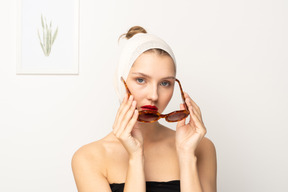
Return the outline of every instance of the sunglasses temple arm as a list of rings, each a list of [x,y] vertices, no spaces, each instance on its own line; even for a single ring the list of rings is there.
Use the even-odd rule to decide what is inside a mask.
[[[122,76],[121,79],[123,82],[126,88],[127,94],[128,92],[128,96],[129,98],[131,94],[130,90],[129,90],[127,85],[124,79],[123,78]]]
[[[182,98],[184,105],[186,109],[187,111],[188,109],[188,107],[185,101],[184,93],[180,82],[178,79],[174,79],[177,81],[180,88]]]

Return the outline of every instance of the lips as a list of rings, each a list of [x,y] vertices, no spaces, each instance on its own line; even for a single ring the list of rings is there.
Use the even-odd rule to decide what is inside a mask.
[[[158,111],[158,108],[156,106],[146,105],[144,106],[142,106],[141,109],[143,110],[147,110]]]

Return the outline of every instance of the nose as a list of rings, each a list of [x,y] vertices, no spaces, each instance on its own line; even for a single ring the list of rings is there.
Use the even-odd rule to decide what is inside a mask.
[[[151,85],[149,88],[148,95],[148,99],[152,101],[157,101],[158,99],[158,86],[156,85]]]

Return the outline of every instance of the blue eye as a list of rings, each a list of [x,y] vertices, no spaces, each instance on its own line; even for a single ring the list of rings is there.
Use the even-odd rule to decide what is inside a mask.
[[[140,78],[137,78],[136,80],[137,82],[142,84],[143,82],[144,84],[144,79]]]
[[[165,87],[166,87],[170,86],[170,82],[166,81],[165,81],[160,84]]]

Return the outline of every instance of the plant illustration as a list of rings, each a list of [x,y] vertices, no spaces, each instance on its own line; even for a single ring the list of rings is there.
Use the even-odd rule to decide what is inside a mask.
[[[38,35],[40,42],[40,44],[44,53],[44,55],[48,57],[50,54],[52,46],[57,36],[58,32],[58,26],[53,34],[52,29],[52,20],[48,26],[45,16],[43,20],[43,17],[41,13],[42,35],[43,33],[42,38],[41,38],[39,30],[38,28]]]

